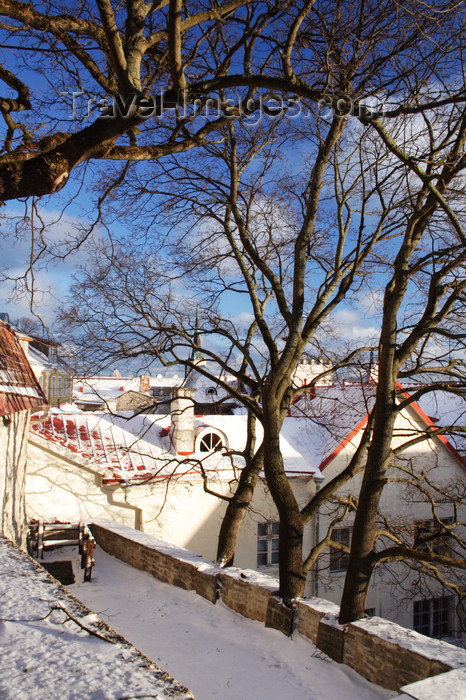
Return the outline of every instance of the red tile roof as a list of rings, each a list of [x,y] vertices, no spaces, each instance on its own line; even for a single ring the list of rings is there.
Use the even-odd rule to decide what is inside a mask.
[[[0,417],[23,410],[42,407],[47,404],[47,400],[40,386],[15,334],[9,325],[0,320]]]

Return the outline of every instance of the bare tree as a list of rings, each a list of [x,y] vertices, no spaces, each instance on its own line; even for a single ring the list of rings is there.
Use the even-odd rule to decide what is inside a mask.
[[[209,135],[230,120],[262,108],[271,92],[283,95],[285,108],[289,107],[288,97],[293,96],[308,106],[322,101],[341,113],[355,113],[365,120],[371,115],[367,100],[375,98],[374,116],[421,112],[427,105],[464,100],[461,84],[452,80],[446,95],[445,86],[449,74],[459,75],[456,54],[462,24],[455,2],[444,2],[431,8],[419,0],[347,3],[330,0],[285,3],[255,0],[228,0],[223,3],[171,0],[151,4],[136,0],[121,6],[108,0],[73,4],[44,0],[33,5],[15,0],[4,0],[1,11],[2,47],[7,63],[0,67],[0,78],[6,90],[0,104],[6,130],[0,162],[0,195],[2,200],[55,193],[64,186],[75,167],[90,160],[134,162],[153,161],[168,153],[180,153],[209,140]],[[216,118],[204,118],[207,104],[218,109]],[[174,118],[158,119],[168,108]],[[436,96],[423,87],[438,85]],[[389,93],[389,103],[382,108],[380,101]]]
[[[181,294],[194,274],[200,276],[206,300],[237,291],[251,301],[252,323],[241,334],[214,304],[208,332],[221,337],[225,347],[209,351],[211,357],[230,369],[248,390],[235,393],[264,427],[262,454],[265,475],[280,516],[280,594],[286,599],[302,594],[309,558],[302,553],[302,529],[326,498],[363,468],[367,451],[368,467],[360,498],[346,600],[351,599],[351,611],[342,610],[342,620],[361,613],[372,567],[368,564],[373,546],[377,508],[389,457],[396,410],[396,380],[417,349],[422,367],[428,340],[437,333],[448,334],[447,322],[456,314],[464,290],[458,275],[464,241],[454,193],[464,164],[461,68],[461,20],[453,2],[430,9],[416,0],[402,4],[319,2],[279,4],[229,2],[219,7],[183,6],[176,1],[149,7],[135,2],[119,13],[102,1],[79,20],[50,8],[47,14],[10,0],[3,15],[14,22],[4,29],[24,41],[24,50],[52,52],[67,78],[80,71],[88,94],[111,95],[120,113],[103,115],[71,135],[52,128],[39,140],[30,137],[26,124],[10,123],[3,159],[3,199],[59,190],[75,166],[89,159],[145,162],[169,155],[156,171],[129,166],[105,183],[104,201],[121,191],[141,218],[146,205],[157,205],[152,224],[160,223],[169,181],[178,199],[167,199],[173,226],[189,215],[189,227],[178,237],[168,229],[167,242],[180,263],[163,248],[160,235],[154,245],[158,256],[135,269],[127,246],[105,260],[88,276],[89,303],[86,317],[81,307],[68,316],[113,350],[130,356],[149,355],[189,365],[185,352],[191,341]],[[356,454],[347,469],[301,510],[288,483],[279,447],[280,427],[296,392],[291,378],[301,357],[340,303],[364,285],[362,273],[388,277],[384,302],[376,403]],[[301,99],[284,105],[285,119],[296,104],[307,108],[306,121],[264,137],[231,120],[261,109],[259,97],[274,91]],[[292,138],[297,143],[300,136],[307,142],[288,161],[292,172],[306,147],[309,166],[303,179],[291,172],[273,187],[267,179],[270,140]],[[176,113],[169,123],[144,119],[152,85],[174,106],[180,91],[189,101],[200,98],[194,112]],[[4,101],[7,124],[13,112],[28,111],[29,94],[10,71],[3,79],[19,94],[17,103]],[[420,312],[400,327],[400,312],[414,287]],[[107,289],[118,271],[123,281],[100,308],[92,291]],[[207,142],[202,160],[173,156]],[[216,118],[205,120],[204,110],[209,96],[219,110]],[[267,205],[279,201],[283,220],[267,216]],[[246,496],[237,505],[243,509],[254,483],[244,483]],[[233,349],[241,354],[239,368],[230,362]],[[310,109],[323,99],[329,114]],[[154,276],[169,289],[154,291]],[[427,246],[433,237],[442,241],[435,251]],[[15,134],[20,134],[21,144],[11,151]],[[162,97],[156,96],[154,110],[159,115]],[[199,232],[208,219],[214,228]],[[119,139],[128,133],[129,147]]]
[[[464,333],[454,327],[456,316],[464,305],[465,281],[464,274],[466,237],[460,223],[462,202],[457,197],[458,176],[466,165],[464,149],[466,133],[465,112],[452,110],[438,123],[427,114],[423,115],[428,145],[397,144],[391,133],[376,121],[375,126],[387,148],[405,162],[407,175],[414,176],[414,192],[411,182],[407,186],[410,201],[406,213],[406,224],[401,245],[393,261],[393,271],[385,288],[379,350],[379,366],[376,398],[373,413],[373,434],[369,449],[354,527],[352,548],[342,603],[340,619],[343,623],[362,616],[372,571],[377,562],[375,550],[377,509],[386,479],[386,472],[393,455],[392,439],[394,423],[401,406],[406,405],[412,398],[397,403],[397,381],[399,376],[408,376],[423,366],[426,373],[434,363],[428,361],[427,344],[437,337],[450,338],[464,347]],[[447,378],[444,388],[449,389],[448,372],[461,369],[458,363],[451,368],[448,360],[437,367]],[[415,304],[422,286],[425,290],[420,305]],[[408,294],[415,294],[410,306],[404,306]],[[438,240],[438,247],[432,251],[432,236]],[[433,388],[431,383],[419,391],[419,395]],[[415,359],[412,369],[408,365]]]
[[[231,124],[221,143],[210,147],[207,156],[193,158],[183,169],[177,160],[166,166],[169,188],[158,178],[156,185],[144,182],[146,205],[161,196],[175,231],[170,232],[170,256],[162,251],[152,258],[144,252],[136,258],[126,250],[113,251],[98,273],[92,269],[81,283],[89,314],[83,317],[82,303],[66,316],[81,327],[83,322],[94,343],[105,338],[104,357],[117,353],[136,356],[151,354],[165,362],[182,362],[195,369],[197,364],[186,357],[191,343],[193,313],[185,310],[184,285],[197,286],[204,299],[206,354],[235,376],[248,391],[234,390],[234,395],[264,426],[264,441],[256,453],[252,434],[249,444],[248,468],[243,472],[237,493],[231,499],[222,530],[219,560],[230,562],[238,529],[262,466],[280,516],[280,593],[286,599],[303,593],[306,575],[325,546],[333,545],[331,530],[312,552],[302,553],[302,529],[324,503],[365,467],[366,457],[380,440],[380,425],[376,428],[380,403],[378,382],[374,405],[360,443],[349,465],[300,509],[285,473],[278,442],[282,422],[299,389],[293,385],[293,374],[299,360],[339,303],[361,288],[361,273],[378,280],[384,274],[391,281],[403,257],[412,222],[422,210],[422,221],[411,267],[404,266],[410,306],[399,304],[403,317],[396,330],[406,353],[399,371],[405,378],[420,371],[444,373],[447,382],[427,382],[415,393],[450,387],[452,375],[462,378],[461,364],[451,359],[430,361],[429,341],[445,334],[461,346],[463,335],[454,328],[464,292],[460,270],[464,262],[464,247],[456,242],[457,230],[448,228],[455,205],[456,178],[463,167],[461,156],[455,157],[463,117],[457,109],[445,113],[433,129],[426,114],[418,133],[431,136],[422,142],[423,157],[429,160],[430,174],[440,173],[446,186],[450,184],[448,212],[442,204],[447,189],[426,209],[422,193],[427,186],[390,148],[374,150],[373,135],[350,129],[343,140],[345,121],[338,117],[318,135],[318,147],[307,178],[300,181],[284,172],[277,148],[288,137],[273,125],[268,132],[240,132]],[[251,324],[242,331],[221,313],[220,298],[235,291],[251,301]],[[395,374],[391,421],[382,423],[388,446],[385,470],[393,459],[392,441],[395,418],[411,399],[401,395]],[[364,497],[343,503],[344,509],[366,515]],[[412,439],[425,441],[440,433],[435,427]],[[364,350],[357,344],[339,363],[343,364]],[[283,176],[270,186],[272,168],[279,164]],[[375,549],[373,565],[391,560]],[[379,354],[379,377],[384,371],[384,354]],[[417,553],[412,559],[428,562],[430,557]],[[237,365],[231,362],[234,351],[241,356]],[[354,535],[354,549],[361,544],[360,536]],[[398,143],[407,125],[401,122]],[[170,284],[170,293],[163,292],[163,283]],[[214,338],[220,338],[224,345],[215,346]],[[432,250],[432,236],[440,242]],[[383,308],[382,331],[387,311]],[[452,175],[447,178],[445,161]],[[377,525],[378,502],[373,531]],[[415,336],[417,343],[405,342]]]

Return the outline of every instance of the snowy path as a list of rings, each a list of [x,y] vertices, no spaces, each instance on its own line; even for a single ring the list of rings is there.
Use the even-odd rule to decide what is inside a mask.
[[[271,629],[267,629],[260,623],[244,619],[219,602],[215,606],[198,595],[158,581],[150,575],[132,568],[97,548],[93,582],[77,583],[67,588],[162,668],[191,689],[197,700],[371,700],[391,697],[396,694],[368,683],[349,668],[328,660],[307,640],[296,634],[292,640]],[[76,578],[81,581],[81,571],[75,568]]]
[[[0,536],[0,700],[106,700],[128,698],[156,698],[166,700],[173,698],[173,683],[159,670],[147,670],[147,661],[134,649],[115,641],[112,631],[100,627],[96,616],[80,605],[24,553],[4,538]],[[99,639],[83,630],[81,625],[103,636]]]

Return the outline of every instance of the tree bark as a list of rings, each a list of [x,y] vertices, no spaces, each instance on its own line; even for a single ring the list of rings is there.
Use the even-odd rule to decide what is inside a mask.
[[[106,141],[111,146],[114,139],[141,123],[141,116],[99,118],[92,124],[81,131],[71,135],[62,135],[61,139],[56,135],[58,143],[44,153],[27,155],[14,153],[0,164],[0,200],[4,201],[20,197],[41,196],[59,191],[66,183],[72,170],[82,161],[92,156],[93,151],[97,148],[104,148]]]
[[[351,552],[340,608],[339,623],[344,624],[362,618],[365,613],[367,596],[371,577],[374,568],[373,559],[373,550],[375,538],[376,518],[379,502],[385,483],[384,479],[375,480],[369,479],[367,485],[361,489],[358,507],[353,528]]]
[[[339,621],[343,624],[362,618],[365,613],[367,595],[374,566],[373,557],[377,523],[377,515],[380,498],[386,481],[385,475],[391,456],[393,430],[396,417],[396,391],[395,354],[397,334],[396,317],[403,291],[397,289],[395,295],[390,284],[385,292],[384,312],[379,353],[378,380],[374,408],[374,428],[361,487],[353,529],[350,557],[341,603]]]
[[[242,471],[237,488],[233,497],[229,503],[222,522],[219,535],[217,554],[217,565],[221,567],[233,566],[238,534],[248,508],[253,498],[254,490],[258,480],[260,472],[263,467],[263,449],[261,446],[252,459],[249,465],[246,465]]]
[[[264,451],[264,470],[268,486],[279,514],[280,523],[279,536],[279,574],[280,582],[279,595],[285,600],[291,600],[303,596],[306,582],[306,576],[303,569],[303,532],[304,526],[299,507],[285,472],[279,441],[283,418],[278,402],[267,395],[267,389],[263,391]]]

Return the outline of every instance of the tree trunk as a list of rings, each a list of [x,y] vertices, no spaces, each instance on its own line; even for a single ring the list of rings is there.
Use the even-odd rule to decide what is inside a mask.
[[[369,483],[361,488],[360,498],[353,529],[352,538],[351,552],[340,608],[339,623],[344,624],[362,618],[365,613],[367,596],[373,569],[373,549],[375,540],[376,520],[379,501],[385,483],[384,479],[374,480],[369,479]]]
[[[220,529],[217,552],[217,565],[221,567],[233,566],[237,539],[240,528],[253,497],[254,491],[260,472],[263,467],[263,449],[261,446],[252,459],[250,464],[246,465],[242,471],[236,491],[226,510]]]
[[[304,595],[306,580],[306,575],[303,569],[303,524],[297,507],[287,507],[280,512],[279,572],[280,582],[279,595],[285,600],[292,600]]]
[[[285,600],[290,600],[303,596],[306,578],[303,568],[303,522],[298,505],[285,472],[279,441],[280,431],[283,420],[277,401],[269,400],[263,393],[264,429],[264,470],[268,486],[279,514],[280,523],[279,538],[279,576],[280,582],[279,595]]]
[[[396,418],[396,381],[394,377],[394,353],[396,334],[396,314],[386,309],[385,326],[382,331],[382,340],[379,355],[379,372],[374,409],[374,423],[373,432],[360,492],[353,529],[350,557],[341,603],[339,622],[343,624],[362,618],[365,613],[367,594],[374,566],[373,561],[374,546],[376,541],[377,515],[380,498],[386,481],[386,470],[390,461],[394,423]]]

